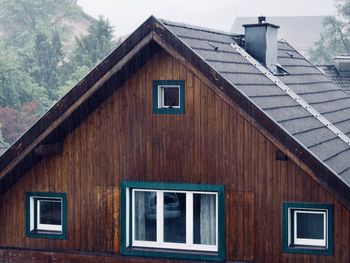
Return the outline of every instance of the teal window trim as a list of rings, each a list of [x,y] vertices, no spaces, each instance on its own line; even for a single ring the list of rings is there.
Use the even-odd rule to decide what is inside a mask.
[[[123,181],[121,184],[121,192],[120,205],[121,209],[120,213],[121,221],[120,227],[121,239],[121,248],[120,250],[122,255],[131,256],[167,258],[195,260],[216,261],[224,261],[226,253],[225,246],[225,209],[224,186],[222,185],[194,184],[180,183],[145,182]],[[127,189],[146,189],[169,190],[216,192],[218,197],[218,252],[192,251],[168,249],[144,248],[133,248],[131,245],[127,246],[127,243],[131,244],[131,228],[130,226],[129,233],[126,233],[127,229],[127,225],[131,226],[131,211],[129,209],[129,214],[127,217],[127,206],[130,206],[131,202],[131,191],[129,191],[129,195],[127,197]],[[127,240],[127,234],[128,234],[129,240]],[[129,218],[129,222],[127,222],[127,218]]]
[[[183,80],[154,80],[153,83],[153,113],[158,114],[184,114],[185,112],[185,81]],[[170,85],[179,86],[180,98],[179,103],[180,101],[180,107],[178,108],[160,108],[158,103],[160,94],[159,93],[159,89],[158,87],[162,85]]]
[[[333,211],[333,204],[308,203],[304,203],[284,202],[282,210],[282,245],[284,253],[303,254],[312,254],[319,255],[332,256],[334,248],[333,233],[334,226]],[[293,234],[294,220],[291,211],[300,210],[314,210],[327,211],[326,222],[327,226],[326,241],[326,247],[293,245],[293,240],[294,238]],[[288,230],[290,226],[291,230]],[[289,237],[289,233],[292,235]]]
[[[27,192],[25,198],[26,206],[25,211],[26,233],[26,237],[35,238],[58,239],[63,239],[63,240],[67,239],[67,200],[66,193],[41,192]],[[30,199],[33,198],[43,200],[49,200],[55,198],[60,198],[62,201],[62,209],[61,213],[62,217],[62,231],[57,232],[55,231],[39,231],[36,229],[37,223],[37,202],[34,202],[34,208],[33,206],[34,214],[34,228],[32,231],[30,226],[31,224],[31,218],[30,214],[31,208],[31,204]]]

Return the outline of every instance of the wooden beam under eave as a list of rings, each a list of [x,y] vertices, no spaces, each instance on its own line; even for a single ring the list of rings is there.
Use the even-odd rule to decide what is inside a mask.
[[[63,143],[56,143],[52,144],[42,144],[36,147],[34,151],[35,154],[38,155],[54,155],[62,153],[63,149]]]

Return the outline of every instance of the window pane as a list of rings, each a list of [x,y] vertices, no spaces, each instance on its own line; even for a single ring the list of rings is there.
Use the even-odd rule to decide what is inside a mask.
[[[150,241],[156,241],[156,223],[157,213],[156,192],[139,191],[135,191],[135,198],[134,202],[135,208],[135,213],[134,218],[135,222],[135,240]]]
[[[297,212],[297,238],[318,239],[324,239],[324,214],[307,213]]]
[[[59,201],[39,200],[40,210],[40,221],[39,219],[40,224],[60,225],[61,225],[61,202]]]
[[[216,245],[216,196],[213,194],[194,194],[193,197],[194,206],[193,204],[194,214],[194,244],[199,244]]]
[[[164,207],[163,205],[164,212],[164,242],[186,243],[186,193],[180,193],[164,192]]]
[[[172,107],[179,106],[179,88],[177,87],[165,87],[167,88],[163,88],[164,104],[164,106],[170,106]]]

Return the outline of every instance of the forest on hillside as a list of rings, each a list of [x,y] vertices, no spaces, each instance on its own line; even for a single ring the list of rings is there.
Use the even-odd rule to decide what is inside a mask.
[[[0,5],[0,154],[5,150],[56,102],[70,89],[85,76],[88,72],[117,46],[118,42],[114,36],[114,30],[109,21],[101,17],[97,19],[90,18],[86,19],[87,15],[82,10],[75,0],[1,0]],[[78,34],[74,30],[74,25],[79,24],[83,19],[88,21],[87,31],[82,34]]]

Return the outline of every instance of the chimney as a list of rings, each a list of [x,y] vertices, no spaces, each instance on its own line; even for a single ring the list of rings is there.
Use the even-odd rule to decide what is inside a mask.
[[[345,77],[349,77],[350,75],[350,56],[348,55],[342,55],[334,57],[335,67],[336,67],[338,71],[340,76]]]
[[[279,26],[272,24],[266,22],[266,17],[260,16],[257,24],[247,24],[243,25],[245,28],[245,48],[248,53],[271,71],[275,72],[277,63],[277,35]]]

